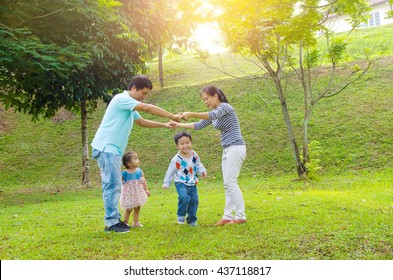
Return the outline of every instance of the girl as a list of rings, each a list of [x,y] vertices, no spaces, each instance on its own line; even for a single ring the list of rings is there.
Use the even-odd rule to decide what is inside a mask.
[[[198,118],[202,120],[195,123],[182,123],[172,122],[171,124],[176,128],[181,127],[198,130],[202,129],[211,124],[221,132],[221,144],[223,149],[222,160],[222,170],[224,183],[226,202],[224,210],[224,214],[221,220],[214,225],[219,226],[230,224],[241,224],[246,222],[245,207],[243,196],[237,181],[243,162],[246,157],[246,146],[241,134],[239,122],[235,111],[228,101],[223,92],[218,88],[214,86],[207,86],[202,91],[201,96],[205,104],[211,111],[199,113],[193,112],[186,112],[182,113],[182,118],[186,120],[190,118]]]
[[[126,153],[122,158],[123,165],[127,168],[122,172],[122,187],[120,199],[120,204],[121,208],[125,210],[124,217],[124,222],[129,225],[129,218],[132,211],[134,210],[133,217],[133,227],[140,227],[144,226],[139,222],[139,215],[140,209],[147,201],[147,197],[150,195],[143,172],[139,167],[140,161],[136,152],[132,151]]]

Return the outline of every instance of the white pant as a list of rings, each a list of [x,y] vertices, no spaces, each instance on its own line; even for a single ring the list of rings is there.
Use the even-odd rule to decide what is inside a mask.
[[[223,150],[222,161],[222,170],[225,190],[226,202],[223,219],[246,219],[245,210],[245,206],[243,197],[237,181],[243,162],[246,157],[246,145],[239,145],[237,146],[231,146]]]

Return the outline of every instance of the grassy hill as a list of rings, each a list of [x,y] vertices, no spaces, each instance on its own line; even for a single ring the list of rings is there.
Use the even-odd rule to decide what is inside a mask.
[[[379,170],[393,167],[393,116],[391,108],[393,101],[393,87],[391,80],[393,73],[393,57],[388,56],[376,63],[365,77],[336,97],[322,101],[315,109],[311,120],[309,133],[310,141],[317,141],[321,152],[319,156],[322,173],[337,174],[362,170]],[[206,111],[205,107],[199,96],[202,87],[212,83],[222,88],[238,113],[243,134],[248,146],[248,156],[244,165],[243,176],[264,177],[290,173],[295,177],[294,162],[278,100],[271,94],[263,81],[229,78],[218,71],[207,68],[193,57],[165,61],[167,87],[160,89],[157,82],[148,101],[172,112],[191,111]],[[29,116],[13,112],[0,107],[0,184],[5,187],[42,186],[54,186],[58,187],[79,184],[81,169],[80,121],[78,116],[68,112],[60,112],[56,118],[32,123]],[[137,126],[133,131],[129,144],[129,149],[134,149],[139,153],[146,175],[155,182],[161,182],[170,159],[176,151],[172,138],[175,131],[160,129],[143,129]],[[221,150],[219,142],[219,133],[212,128],[208,128],[201,131],[194,131],[194,149],[199,152],[212,178],[220,177],[220,166]],[[300,140],[300,131],[302,124],[302,92],[298,85],[290,80],[288,86],[288,103],[292,120]],[[103,104],[89,117],[89,138],[92,139],[104,113],[105,105]],[[227,70],[236,74],[231,54],[218,54],[210,57],[215,62],[232,64],[232,68],[224,64]],[[97,183],[99,179],[97,164],[91,161],[91,174],[93,182]],[[151,64],[149,76],[154,80],[156,76],[155,65]],[[245,72],[252,73],[253,67],[243,62],[242,66]],[[146,118],[163,121],[167,120],[144,114]],[[382,38],[389,29],[378,29]],[[362,36],[367,38],[371,35],[362,30]],[[387,46],[393,47],[389,38]]]

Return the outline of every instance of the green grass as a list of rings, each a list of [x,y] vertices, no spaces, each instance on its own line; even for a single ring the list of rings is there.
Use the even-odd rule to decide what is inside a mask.
[[[1,259],[124,259],[149,260],[163,259],[167,260],[182,259],[194,260],[199,259],[207,260],[230,259],[238,260],[267,259],[316,259],[320,260],[333,259],[393,259],[392,215],[393,211],[393,186],[392,171],[379,173],[351,175],[343,175],[336,178],[324,178],[318,183],[308,183],[292,180],[288,177],[258,179],[242,177],[241,183],[246,203],[248,222],[244,225],[216,227],[211,226],[220,219],[224,202],[223,188],[218,182],[202,181],[200,187],[199,227],[195,228],[175,223],[177,194],[173,187],[165,191],[160,189],[160,185],[150,185],[153,194],[141,212],[141,217],[144,227],[132,229],[130,233],[124,234],[104,233],[102,226],[102,202],[99,188],[55,192],[25,190],[4,195],[1,204]]]
[[[310,125],[310,141],[319,141],[321,171],[319,180],[313,182],[297,181],[294,164],[278,100],[271,95],[264,83],[259,80],[246,80],[232,79],[205,67],[193,58],[166,61],[167,87],[154,89],[148,101],[173,112],[207,110],[199,96],[201,87],[211,82],[222,88],[237,111],[248,150],[240,178],[249,222],[245,225],[217,228],[212,226],[222,215],[224,200],[220,166],[221,152],[219,133],[212,128],[193,132],[193,147],[199,154],[210,176],[200,184],[199,228],[176,225],[175,218],[177,197],[173,187],[167,191],[159,189],[168,164],[176,150],[173,140],[174,131],[161,129],[142,129],[136,125],[129,142],[129,149],[135,149],[141,158],[142,166],[153,194],[141,212],[141,219],[145,226],[125,235],[107,234],[103,232],[103,209],[101,196],[99,171],[95,162],[91,161],[92,187],[81,186],[81,142],[79,117],[63,113],[57,117],[65,121],[39,121],[32,124],[28,116],[0,108],[0,259],[370,259],[392,259],[393,193],[393,116],[391,107],[393,103],[393,56],[388,56],[375,64],[366,76],[337,97],[324,100],[315,108]],[[300,87],[289,80],[287,100],[296,135],[300,141],[302,122],[302,95]],[[105,105],[101,104],[95,112],[89,116],[89,137],[91,141],[105,111]],[[230,68],[231,61],[223,55],[211,57],[219,63],[221,59]],[[143,114],[146,118],[161,121],[167,120]],[[247,71],[252,72],[252,66],[241,64]]]

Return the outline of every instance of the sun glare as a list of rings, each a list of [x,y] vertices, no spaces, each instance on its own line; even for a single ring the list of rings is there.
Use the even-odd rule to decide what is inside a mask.
[[[194,33],[194,39],[198,45],[201,50],[204,50],[211,54],[216,53],[221,53],[227,51],[223,43],[223,39],[220,31],[217,25],[218,24],[210,23],[199,24]]]

